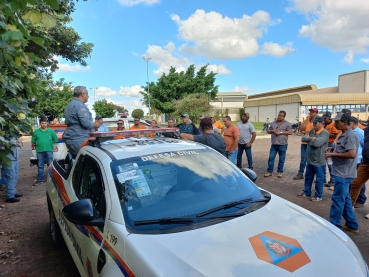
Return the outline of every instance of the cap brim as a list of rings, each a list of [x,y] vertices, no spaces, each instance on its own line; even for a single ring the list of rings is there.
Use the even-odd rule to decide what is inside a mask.
[[[335,121],[337,120],[341,120],[341,117],[337,117],[337,116],[333,118],[330,118]]]

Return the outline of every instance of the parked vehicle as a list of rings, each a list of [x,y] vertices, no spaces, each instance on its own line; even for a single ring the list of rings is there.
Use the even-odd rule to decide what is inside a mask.
[[[107,135],[124,135],[156,133],[166,130],[173,132],[174,128],[159,129],[97,133],[95,141],[80,150],[75,160],[69,158],[54,161],[50,167],[46,187],[47,200],[50,222],[51,242],[57,247],[66,244],[81,276],[279,276],[297,277],[324,276],[368,276],[368,268],[356,245],[344,232],[322,218],[255,185],[256,173],[249,169],[239,169],[221,154],[211,148],[196,142],[167,138],[132,137],[128,139],[112,140]]]
[[[301,122],[299,120],[298,116],[296,116],[296,120],[297,122],[293,124],[292,125],[292,134],[294,134],[299,136],[303,135],[302,134],[300,130]]]
[[[270,127],[269,118],[267,118],[265,123],[263,124],[263,128],[261,132],[264,133],[268,132],[266,131],[269,130]]]

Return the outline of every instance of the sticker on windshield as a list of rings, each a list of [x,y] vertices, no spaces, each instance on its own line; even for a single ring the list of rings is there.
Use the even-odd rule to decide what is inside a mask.
[[[149,186],[143,173],[142,170],[137,170],[138,176],[139,174],[138,178],[132,180],[133,186],[135,188],[137,196],[140,197],[151,195],[151,191]]]
[[[137,170],[130,170],[132,171],[123,172],[116,175],[120,183],[123,183],[127,180],[129,180],[133,179],[138,178],[140,177],[137,172]]]
[[[138,167],[137,163],[126,163],[128,164],[120,165],[119,167],[119,171],[122,172],[132,171],[133,170],[138,169]]]
[[[164,158],[181,156],[192,155],[198,155],[199,153],[195,151],[191,150],[187,150],[189,151],[183,151],[169,152],[157,154],[150,155],[141,157],[142,161],[146,161],[160,159]]]

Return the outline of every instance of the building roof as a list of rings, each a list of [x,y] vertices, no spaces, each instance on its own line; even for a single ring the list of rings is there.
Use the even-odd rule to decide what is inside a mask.
[[[317,89],[316,85],[312,84],[308,85],[307,85],[295,87],[279,90],[261,93],[260,94],[248,95],[248,99],[252,99],[263,98],[270,96],[276,96],[281,95],[290,94],[298,92],[306,91],[317,90]]]
[[[267,97],[260,97],[251,99],[250,95],[248,100],[244,102],[243,106],[246,107],[262,106],[278,104],[299,103],[303,105],[327,105],[350,104],[369,104],[369,93],[338,93],[338,86],[319,89],[314,89],[305,91],[295,92],[293,93],[289,92],[282,94],[274,94],[264,95]]]

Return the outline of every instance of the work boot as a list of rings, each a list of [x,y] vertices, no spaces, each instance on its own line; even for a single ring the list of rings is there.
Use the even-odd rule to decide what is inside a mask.
[[[303,174],[298,174],[292,179],[297,180],[304,179],[304,178]]]

